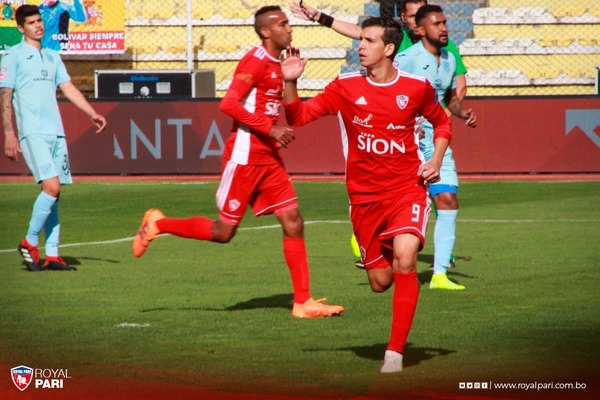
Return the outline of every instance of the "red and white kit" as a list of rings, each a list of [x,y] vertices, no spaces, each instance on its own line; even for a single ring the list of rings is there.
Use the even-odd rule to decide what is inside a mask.
[[[255,46],[245,54],[236,68],[232,82],[220,106],[221,111],[233,118],[233,126],[231,135],[225,144],[221,183],[217,192],[217,206],[219,210],[219,218],[230,224],[239,224],[249,203],[257,216],[280,212],[297,206],[297,197],[278,153],[280,145],[268,135],[272,126],[277,123],[282,100],[283,82],[280,61],[268,54],[263,46]]]
[[[395,80],[381,85],[369,79],[364,71],[343,74],[329,84],[322,93],[302,103],[299,99],[285,105],[287,121],[292,125],[303,125],[324,115],[337,114],[341,125],[346,161],[346,182],[351,205],[351,217],[358,242],[366,253],[364,261],[367,268],[388,266],[389,255],[381,251],[380,244],[391,246],[391,240],[396,234],[410,232],[418,236],[423,244],[429,209],[429,201],[423,179],[417,175],[419,167],[425,161],[418,147],[418,137],[415,131],[415,119],[422,115],[435,126],[435,138],[451,138],[451,123],[438,101],[436,93],[426,79],[398,71]],[[402,208],[391,213],[389,207]]]

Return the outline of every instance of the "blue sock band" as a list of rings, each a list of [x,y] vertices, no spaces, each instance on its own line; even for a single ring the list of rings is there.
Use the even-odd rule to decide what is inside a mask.
[[[434,233],[434,273],[446,273],[447,269],[453,250],[455,239],[456,222],[458,210],[438,210],[438,216],[436,222]]]
[[[56,257],[58,256],[58,247],[60,235],[59,213],[58,208],[58,200],[51,206],[51,211],[46,220],[44,225],[45,237],[46,244],[45,251],[46,255]]]
[[[52,207],[58,199],[49,195],[42,191],[41,191],[34,203],[30,222],[26,237],[27,241],[34,246],[39,246],[39,235],[47,219],[51,212]]]

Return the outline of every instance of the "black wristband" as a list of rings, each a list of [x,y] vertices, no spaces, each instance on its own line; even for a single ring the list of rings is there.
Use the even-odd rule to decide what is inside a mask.
[[[329,27],[331,27],[334,21],[334,19],[333,17],[322,12],[321,11],[319,18],[317,22],[321,25]]]

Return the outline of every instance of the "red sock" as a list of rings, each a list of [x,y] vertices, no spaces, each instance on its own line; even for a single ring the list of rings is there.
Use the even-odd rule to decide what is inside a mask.
[[[419,292],[419,282],[417,276],[417,271],[409,274],[401,274],[394,271],[394,286],[392,319],[390,337],[387,349],[402,353],[411,327],[416,308]]]
[[[214,221],[208,218],[200,216],[194,217],[184,219],[174,218],[164,218],[155,222],[161,233],[169,233],[177,236],[211,241],[211,228]]]
[[[309,287],[309,271],[306,248],[304,239],[298,238],[284,238],[283,243],[283,248],[284,254],[290,273],[293,287],[294,297],[294,302],[302,304],[311,298]]]

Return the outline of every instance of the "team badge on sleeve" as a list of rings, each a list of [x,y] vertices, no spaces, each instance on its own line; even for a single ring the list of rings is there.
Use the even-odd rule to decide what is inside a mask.
[[[32,380],[33,373],[33,369],[22,365],[11,369],[12,380],[15,385],[20,391],[24,391],[30,384]]]
[[[397,96],[396,97],[396,102],[399,108],[403,110],[404,109],[405,109],[408,104],[409,100],[408,96],[404,95],[399,95]]]

